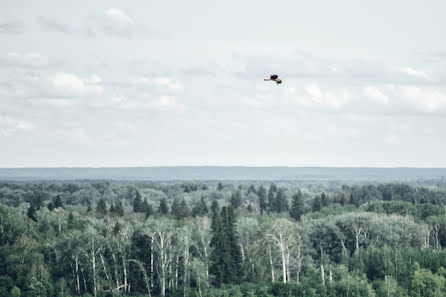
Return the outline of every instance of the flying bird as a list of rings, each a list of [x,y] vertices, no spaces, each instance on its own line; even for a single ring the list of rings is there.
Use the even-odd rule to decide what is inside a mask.
[[[281,84],[282,82],[282,80],[278,78],[278,75],[274,74],[275,75],[271,75],[269,79],[264,79],[264,81],[274,81],[278,84]]]

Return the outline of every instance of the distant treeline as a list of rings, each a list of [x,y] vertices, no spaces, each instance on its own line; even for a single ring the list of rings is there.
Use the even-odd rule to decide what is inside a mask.
[[[145,296],[194,297],[259,296],[263,297],[316,296],[446,296],[446,193],[442,187],[425,187],[397,183],[328,187],[312,184],[307,187],[293,187],[283,183],[232,184],[220,182],[213,184],[194,182],[168,183],[137,182],[130,183],[96,182],[68,183],[4,183],[0,184],[0,296]]]

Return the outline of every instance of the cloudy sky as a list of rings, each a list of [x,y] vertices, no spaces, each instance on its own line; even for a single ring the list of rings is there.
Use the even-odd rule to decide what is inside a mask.
[[[37,1],[1,0],[0,5],[0,167],[117,166],[202,165],[299,166],[446,167],[446,1],[380,1],[321,1],[271,0],[219,1],[200,0],[180,1]],[[283,79],[282,85],[264,82],[263,78],[275,72]]]

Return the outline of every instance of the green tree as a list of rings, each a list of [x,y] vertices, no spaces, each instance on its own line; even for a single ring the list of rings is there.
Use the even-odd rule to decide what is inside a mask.
[[[232,194],[230,201],[231,205],[234,209],[237,209],[242,203],[241,193],[240,190],[237,190],[236,192]]]
[[[257,194],[259,198],[259,206],[261,215],[263,215],[263,212],[266,211],[267,207],[266,198],[266,189],[262,186],[260,186]]]
[[[135,198],[133,202],[133,211],[136,212],[144,212],[142,199],[140,194],[139,191],[136,191],[136,195]]]
[[[99,214],[106,215],[107,213],[107,208],[106,203],[104,199],[105,198],[101,198],[98,203],[96,210],[97,213]]]
[[[168,205],[167,204],[167,200],[164,198],[162,198],[160,202],[160,203],[159,207],[158,212],[164,215],[167,215],[169,211]]]
[[[322,206],[321,200],[320,196],[316,196],[313,201],[313,205],[312,210],[314,212],[320,211]]]
[[[301,219],[301,217],[304,213],[304,206],[303,197],[301,191],[299,190],[297,194],[293,195],[292,201],[292,205],[290,210],[290,214],[291,218],[295,219],[296,221],[300,221]]]

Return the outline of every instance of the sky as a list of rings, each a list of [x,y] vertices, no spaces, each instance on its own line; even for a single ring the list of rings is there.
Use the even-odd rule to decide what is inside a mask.
[[[210,165],[233,166],[446,167],[446,2],[409,0],[273,1],[250,0],[240,1],[179,0],[153,1],[43,1],[1,0],[0,5],[0,167],[96,167]],[[283,81],[281,85],[262,81],[271,74],[278,74]]]

